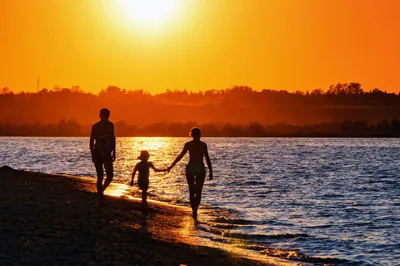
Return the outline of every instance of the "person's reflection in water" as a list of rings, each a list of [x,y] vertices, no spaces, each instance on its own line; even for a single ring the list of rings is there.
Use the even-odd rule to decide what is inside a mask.
[[[209,172],[209,177],[211,181],[213,178],[213,172],[210,158],[208,153],[207,144],[201,141],[200,140],[201,136],[201,132],[200,128],[191,128],[191,135],[193,140],[185,144],[182,151],[168,169],[169,172],[182,158],[189,150],[189,162],[186,168],[186,177],[189,188],[190,198],[190,203],[192,210],[192,214],[193,218],[197,219],[197,211],[201,201],[201,197],[203,185],[205,180],[206,171],[204,166],[203,159],[205,156]]]

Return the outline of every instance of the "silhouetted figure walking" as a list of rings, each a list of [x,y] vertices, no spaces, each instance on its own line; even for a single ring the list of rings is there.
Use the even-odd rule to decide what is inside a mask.
[[[151,168],[156,172],[166,172],[166,169],[156,169],[152,162],[148,162],[148,159],[150,155],[148,151],[144,150],[142,150],[139,157],[137,158],[141,160],[141,161],[136,164],[133,171],[131,180],[130,185],[133,186],[134,182],[134,178],[136,174],[137,170],[139,172],[138,177],[138,183],[139,187],[142,191],[142,203],[143,207],[147,207],[147,192],[149,185],[149,169]]]
[[[113,178],[113,163],[116,157],[115,146],[115,140],[114,127],[113,123],[109,121],[110,113],[108,109],[104,108],[100,110],[100,121],[94,124],[92,127],[90,138],[90,148],[93,162],[95,166],[97,174],[97,189],[99,197],[100,204],[104,203],[104,193],[105,189],[109,186]],[[103,182],[104,175],[103,164],[106,171],[106,179],[104,183]]]
[[[192,141],[185,143],[184,147],[182,151],[168,169],[169,172],[182,158],[189,150],[189,162],[186,168],[186,177],[189,188],[190,196],[190,204],[192,208],[192,212],[193,218],[197,219],[197,211],[201,201],[202,190],[205,179],[206,172],[205,167],[203,162],[203,158],[205,157],[209,171],[209,177],[211,181],[213,178],[213,174],[211,162],[210,158],[208,153],[207,144],[201,141],[200,140],[201,136],[201,132],[200,128],[192,128],[191,131]]]

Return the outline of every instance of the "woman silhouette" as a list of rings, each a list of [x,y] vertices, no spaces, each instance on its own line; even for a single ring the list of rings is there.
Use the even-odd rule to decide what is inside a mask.
[[[206,143],[200,141],[201,136],[201,132],[200,128],[191,128],[191,137],[193,137],[192,141],[185,143],[182,151],[177,157],[168,169],[169,172],[182,158],[189,150],[189,161],[186,167],[186,177],[189,188],[190,198],[190,203],[192,210],[192,214],[193,218],[197,219],[197,211],[200,204],[203,185],[205,180],[205,173],[206,175],[205,167],[203,162],[203,158],[205,157],[209,171],[209,177],[211,181],[213,178],[213,174],[211,162],[208,152]]]

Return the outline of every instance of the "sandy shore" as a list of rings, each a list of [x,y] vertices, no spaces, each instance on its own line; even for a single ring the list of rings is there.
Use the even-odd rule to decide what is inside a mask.
[[[181,265],[265,265],[263,263],[240,257],[224,250],[189,244],[185,230],[192,230],[194,222],[186,208],[179,208],[165,204],[152,202],[148,210],[144,212],[139,202],[116,197],[108,196],[106,205],[97,207],[97,198],[93,181],[78,178],[17,171],[3,166],[0,170],[0,233],[1,237],[0,254],[0,265]]]

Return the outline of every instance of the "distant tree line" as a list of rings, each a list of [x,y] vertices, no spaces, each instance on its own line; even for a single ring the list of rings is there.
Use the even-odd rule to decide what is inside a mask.
[[[263,125],[256,122],[252,122],[244,125],[227,123],[223,124],[211,124],[211,123],[199,125],[195,122],[177,123],[154,123],[141,128],[134,125],[130,125],[122,121],[115,122],[115,129],[117,137],[132,137],[145,136],[149,137],[153,136],[162,137],[185,137],[189,136],[189,129],[194,126],[200,126],[205,137],[400,137],[400,120],[395,120],[389,121],[385,120],[375,124],[369,124],[364,121],[353,121],[347,120],[339,123],[321,123],[309,125],[291,125],[282,123],[273,125]],[[19,125],[8,124],[4,125],[0,125],[0,136],[89,136],[91,127],[88,125],[81,125],[72,120],[63,120],[56,124],[43,124],[37,123],[33,124]]]
[[[124,121],[128,124],[137,126],[141,128],[162,121],[166,121],[171,124],[189,121],[196,121],[201,124],[236,124],[245,125],[255,120],[264,125],[269,125],[282,123],[299,126],[307,124],[334,123],[340,123],[345,120],[358,121],[365,121],[370,124],[376,124],[384,120],[400,120],[400,94],[386,92],[379,89],[365,91],[358,82],[332,84],[327,90],[317,89],[305,92],[299,91],[293,92],[270,90],[266,89],[257,91],[247,86],[236,86],[222,90],[211,90],[197,92],[170,90],[153,95],[142,90],[128,90],[113,86],[109,86],[96,94],[84,92],[79,87],[44,89],[34,93],[14,93],[7,88],[0,89],[0,125],[10,124],[20,126],[37,123],[57,125],[60,120],[73,121],[83,125],[93,123],[97,120],[99,108],[108,107],[111,111],[111,119],[115,121]]]

